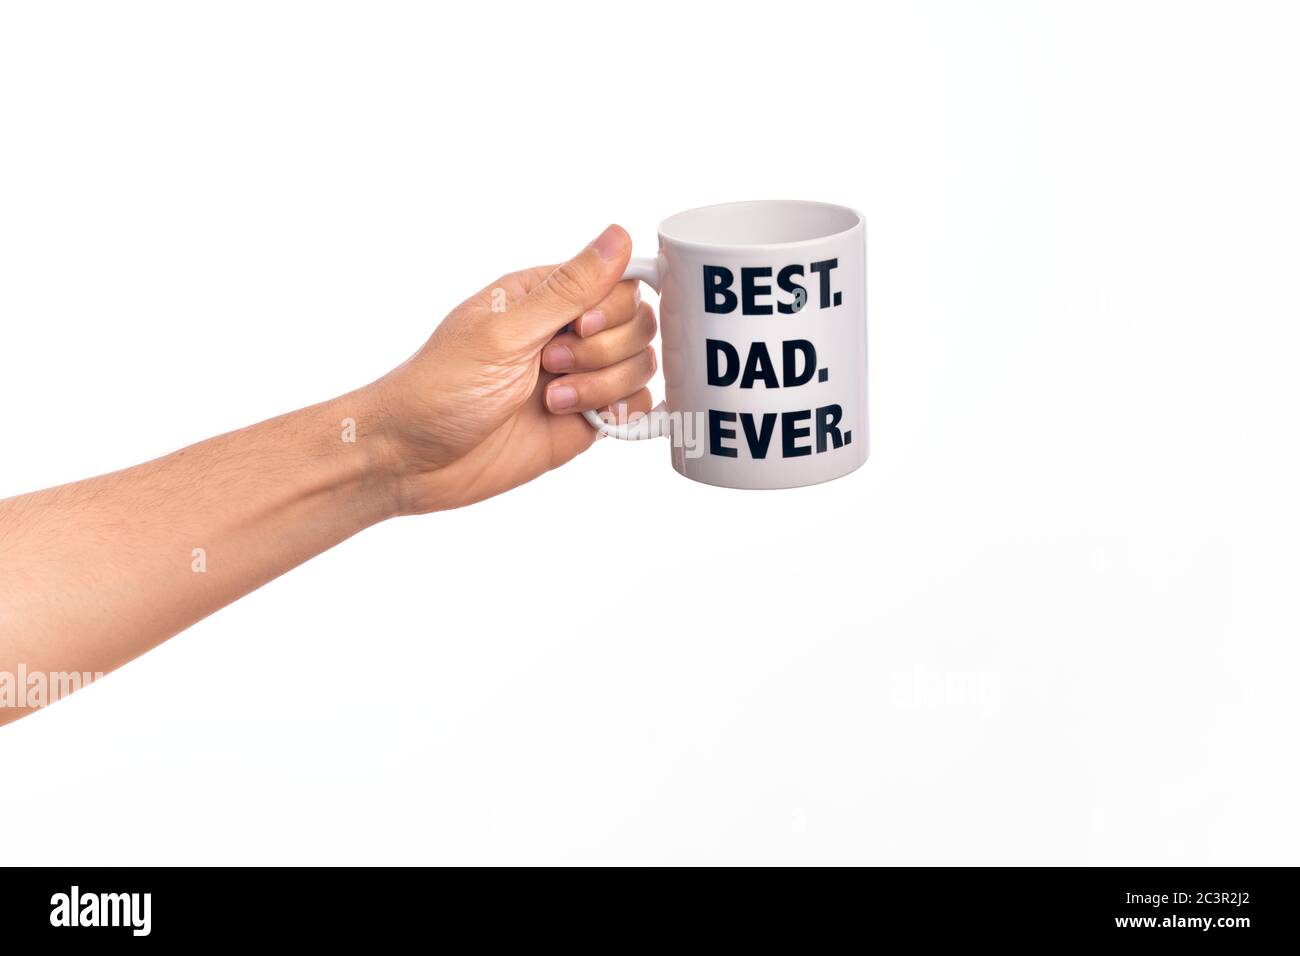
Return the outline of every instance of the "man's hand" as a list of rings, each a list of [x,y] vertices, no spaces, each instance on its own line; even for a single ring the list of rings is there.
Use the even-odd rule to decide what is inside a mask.
[[[408,514],[462,506],[508,490],[572,459],[592,443],[596,433],[578,412],[624,405],[628,413],[648,412],[651,402],[646,385],[657,367],[652,342],[656,327],[653,309],[641,300],[636,281],[619,282],[631,254],[631,244],[625,230],[612,225],[576,256],[562,265],[538,267],[504,276],[453,310],[414,357],[366,390],[374,400],[395,481],[397,509]]]
[[[631,252],[627,233],[613,225],[573,259],[558,267],[544,267],[506,276],[453,311],[416,355],[385,377],[355,392],[218,437],[122,471],[0,501],[0,724],[46,705],[52,698],[12,693],[17,675],[30,675],[49,688],[58,674],[108,672],[226,604],[371,525],[393,516],[461,506],[507,490],[571,459],[593,442],[595,432],[577,412],[626,404],[631,412],[649,410],[645,385],[655,370],[653,311],[640,302],[634,282],[619,282]]]

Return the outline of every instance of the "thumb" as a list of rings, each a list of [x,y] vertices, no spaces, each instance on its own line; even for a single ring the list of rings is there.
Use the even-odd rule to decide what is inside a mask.
[[[626,231],[618,225],[610,225],[594,240],[573,258],[557,267],[530,292],[520,304],[516,324],[520,334],[540,346],[566,325],[603,301],[622,278],[631,254],[631,241]]]

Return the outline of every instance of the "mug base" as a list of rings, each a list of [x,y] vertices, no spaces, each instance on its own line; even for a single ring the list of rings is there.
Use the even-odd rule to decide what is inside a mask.
[[[870,456],[869,450],[860,459],[844,470],[823,476],[802,480],[791,480],[778,478],[769,481],[746,483],[722,477],[687,473],[675,455],[672,463],[674,471],[688,480],[716,487],[738,490],[753,490],[757,491],[780,490],[814,486],[831,482],[854,473],[866,464]]]

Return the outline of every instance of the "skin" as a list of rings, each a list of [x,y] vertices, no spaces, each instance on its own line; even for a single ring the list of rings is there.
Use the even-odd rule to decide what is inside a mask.
[[[360,531],[392,517],[462,507],[509,490],[569,461],[591,445],[596,434],[578,412],[593,408],[643,414],[651,405],[646,385],[655,370],[653,309],[640,301],[636,282],[619,282],[632,250],[626,231],[612,225],[570,261],[506,275],[453,310],[416,354],[384,377],[347,395],[187,447],[162,458],[121,471],[0,501],[0,674],[107,673],[208,615]],[[0,724],[36,708],[0,705]],[[355,421],[355,441],[344,441],[345,419]],[[204,573],[196,573],[194,548],[203,548]]]

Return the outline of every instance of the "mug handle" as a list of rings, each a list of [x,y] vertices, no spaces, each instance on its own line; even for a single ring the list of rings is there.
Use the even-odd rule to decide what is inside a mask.
[[[623,440],[640,440],[658,437],[667,434],[669,418],[666,408],[666,403],[661,401],[640,419],[620,425],[611,424],[605,421],[593,410],[583,412],[583,416],[599,434]],[[634,279],[644,282],[659,294],[661,280],[657,258],[636,257],[631,259],[622,279]]]

